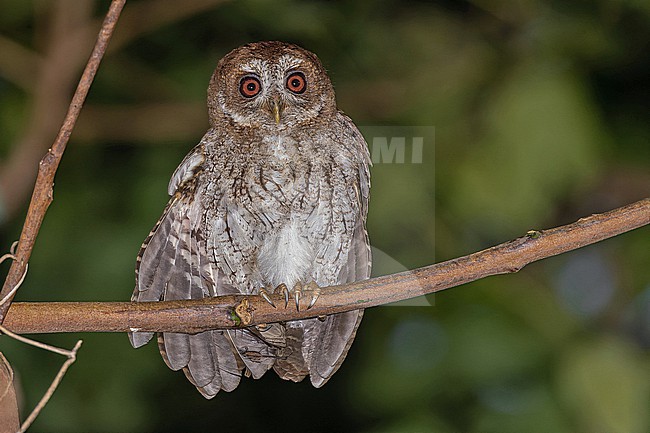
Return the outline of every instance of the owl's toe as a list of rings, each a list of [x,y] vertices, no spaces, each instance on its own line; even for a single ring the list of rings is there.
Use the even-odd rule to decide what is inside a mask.
[[[308,286],[311,293],[311,300],[307,308],[308,310],[312,308],[316,302],[319,297],[321,292],[321,288],[315,283],[311,282]]]
[[[300,311],[300,300],[302,296],[302,289],[303,287],[301,282],[297,282],[294,286],[293,290],[294,294],[294,298],[296,306],[297,311]]]
[[[293,293],[297,311],[300,311],[300,301],[304,294],[310,294],[311,298],[307,307],[308,310],[313,307],[319,297],[321,293],[321,289],[315,282],[311,281],[307,285],[303,287],[302,283],[299,282],[294,286]]]
[[[289,291],[285,283],[281,283],[275,288],[274,293],[279,293],[283,294],[285,302],[285,310],[288,305],[290,296],[290,295]]]
[[[260,288],[259,291],[259,295],[268,303],[274,308],[277,308],[271,299],[269,294],[265,288]]]

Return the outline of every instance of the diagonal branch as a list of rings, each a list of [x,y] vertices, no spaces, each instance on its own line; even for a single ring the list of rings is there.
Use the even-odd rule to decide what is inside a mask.
[[[52,200],[54,177],[77,119],[114,29],[126,0],[113,0],[103,23],[95,45],[71,102],[62,126],[52,146],[40,162],[36,182],[15,255],[16,259],[10,268],[0,294],[0,300],[8,296],[7,301],[0,305],[0,324],[2,324],[8,309],[14,296],[10,294],[19,283],[24,274],[38,233],[46,212]]]
[[[529,263],[586,246],[637,228],[650,224],[650,197],[608,212],[583,218],[572,224],[541,231],[530,231],[524,236],[470,255],[409,271],[339,286],[333,286],[323,290],[315,306],[307,311],[308,298],[303,300],[300,312],[290,303],[288,308],[283,308],[284,302],[279,295],[272,296],[273,303],[279,306],[276,310],[259,296],[224,296],[199,300],[138,303],[120,302],[96,303],[16,303],[11,306],[5,326],[17,333],[88,332],[162,331],[194,333],[210,329],[230,328],[313,317],[386,304],[454,287],[492,275],[517,272]]]

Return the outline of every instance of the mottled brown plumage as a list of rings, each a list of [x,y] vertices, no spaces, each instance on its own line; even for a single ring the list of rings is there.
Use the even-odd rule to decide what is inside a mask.
[[[143,244],[137,259],[133,301],[192,299],[236,293],[257,294],[263,288],[269,291],[284,282],[292,293],[297,284],[327,286],[369,278],[371,255],[365,226],[369,193],[369,155],[365,141],[351,120],[337,109],[332,85],[317,56],[299,47],[281,42],[258,42],[237,48],[220,60],[208,87],[209,130],[198,145],[186,156],[171,178],[168,190],[171,198],[160,219]],[[316,319],[300,320],[258,328],[209,331],[194,335],[171,333],[159,334],[159,348],[169,368],[182,371],[207,399],[221,391],[235,390],[243,373],[258,378],[272,367],[281,378],[298,382],[309,375],[313,386],[320,387],[338,370],[354,338],[363,313],[359,310]],[[129,336],[134,347],[142,346],[152,338],[153,333],[135,332]]]

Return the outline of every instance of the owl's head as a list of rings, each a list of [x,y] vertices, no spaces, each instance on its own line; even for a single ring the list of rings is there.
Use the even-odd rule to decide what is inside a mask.
[[[324,68],[316,55],[298,46],[282,42],[270,41],[247,44],[235,49],[221,59],[211,79],[208,91],[208,104],[210,123],[214,126],[218,125],[225,116],[238,125],[249,127],[260,127],[284,129],[299,125],[320,115],[336,111],[336,104],[333,88]]]

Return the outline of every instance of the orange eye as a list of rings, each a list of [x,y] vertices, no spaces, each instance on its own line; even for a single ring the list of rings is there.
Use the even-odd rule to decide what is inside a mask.
[[[304,74],[300,72],[294,72],[287,78],[286,85],[287,89],[294,93],[298,94],[302,94],[306,89],[306,80]]]
[[[256,96],[260,92],[261,88],[260,81],[256,78],[252,76],[247,76],[241,79],[239,90],[243,97],[250,98]]]

